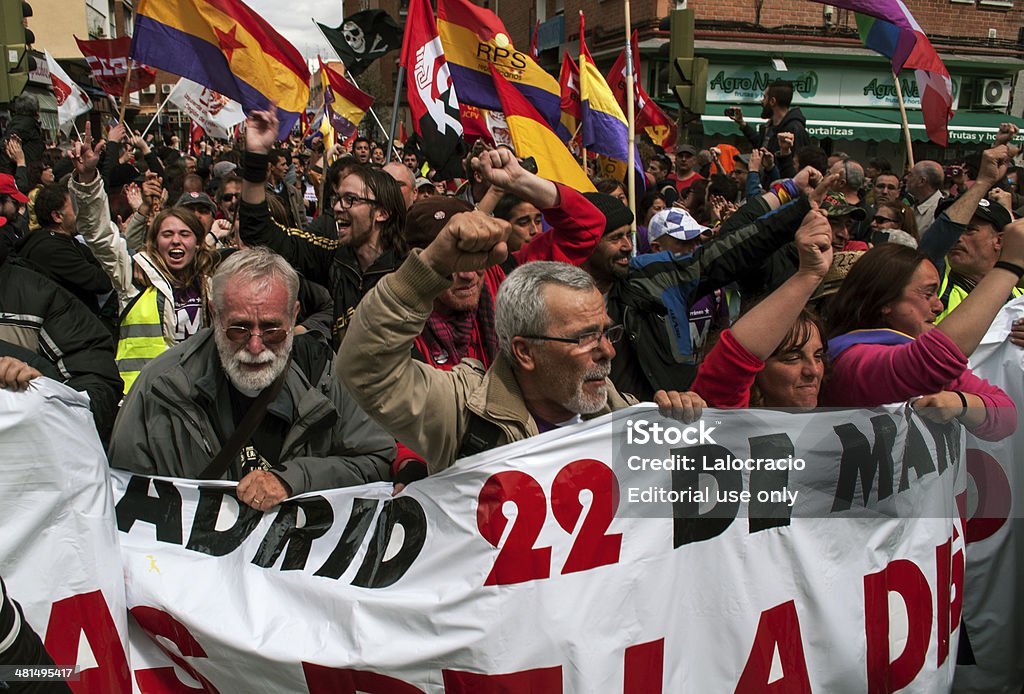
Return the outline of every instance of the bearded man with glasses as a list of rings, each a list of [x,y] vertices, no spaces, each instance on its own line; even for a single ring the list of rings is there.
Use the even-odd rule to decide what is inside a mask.
[[[144,474],[191,478],[238,479],[237,499],[257,510],[268,511],[293,494],[385,480],[394,454],[394,441],[372,422],[331,375],[332,350],[321,340],[294,335],[299,278],[286,260],[264,248],[234,252],[213,275],[210,297],[213,325],[156,358],[145,367],[116,419],[109,455],[112,466]],[[219,458],[228,461],[221,471],[210,464]]]

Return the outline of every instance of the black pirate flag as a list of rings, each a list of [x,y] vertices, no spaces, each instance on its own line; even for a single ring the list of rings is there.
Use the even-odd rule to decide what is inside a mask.
[[[372,62],[386,53],[401,46],[403,30],[393,18],[382,10],[363,10],[346,18],[338,28],[330,28],[318,22],[316,23],[339,56],[350,74],[357,76],[363,72]]]

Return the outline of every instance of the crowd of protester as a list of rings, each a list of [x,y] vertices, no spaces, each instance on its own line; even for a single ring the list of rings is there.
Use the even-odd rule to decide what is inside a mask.
[[[1016,407],[999,388],[972,375],[966,361],[1024,275],[1024,221],[1012,124],[1002,126],[994,144],[953,165],[923,160],[901,173],[883,158],[860,162],[841,152],[827,153],[808,138],[791,86],[781,81],[766,88],[759,130],[730,112],[750,147],[679,145],[671,152],[644,142],[635,220],[625,182],[596,178],[593,192],[578,191],[534,174],[530,153],[477,143],[465,156],[463,181],[438,181],[416,141],[383,143],[359,135],[347,146],[325,143],[320,133],[279,136],[273,113],[252,112],[237,142],[201,141],[183,151],[176,135],[144,138],[121,125],[47,148],[33,97],[19,97],[0,161],[0,385],[16,389],[45,374],[88,394],[99,434],[114,466],[154,474],[239,480],[239,499],[263,511],[302,491],[382,480],[395,481],[397,489],[466,455],[644,400],[654,400],[666,414],[692,421],[704,407],[867,407],[912,399],[926,417],[959,421],[983,438],[1003,438],[1015,429]],[[1024,345],[1024,327],[1014,326],[1010,341]]]
[[[0,387],[19,390],[45,375],[86,394],[112,467],[150,474],[237,481],[239,501],[266,512],[293,494],[378,481],[393,481],[396,491],[466,456],[651,399],[666,416],[693,422],[705,408],[869,407],[910,400],[923,416],[942,422],[957,420],[981,439],[998,440],[1015,431],[1017,407],[999,387],[975,376],[966,364],[1004,303],[1023,292],[1024,224],[1014,125],[1003,125],[994,143],[953,165],[921,160],[904,172],[883,159],[858,161],[841,152],[827,153],[809,139],[790,84],[769,85],[758,131],[731,112],[750,148],[677,146],[673,152],[642,143],[644,179],[636,189],[636,219],[623,181],[595,178],[595,192],[582,192],[535,175],[529,153],[477,143],[465,157],[463,181],[438,181],[416,141],[383,143],[359,136],[346,147],[296,132],[279,142],[276,115],[254,111],[237,142],[200,141],[183,152],[176,135],[144,138],[122,125],[47,147],[33,96],[18,97],[0,158]],[[1024,348],[1024,326],[1016,323],[1008,340]],[[6,596],[0,616],[16,616]],[[24,633],[19,649],[39,647]]]

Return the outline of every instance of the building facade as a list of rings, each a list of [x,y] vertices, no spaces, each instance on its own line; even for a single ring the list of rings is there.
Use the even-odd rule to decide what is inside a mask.
[[[905,155],[893,76],[886,58],[862,47],[853,13],[807,0],[634,0],[631,4],[632,26],[639,31],[641,50],[639,74],[648,91],[668,110],[675,108],[667,45],[669,37],[662,21],[674,9],[690,8],[695,12],[695,55],[709,59],[706,109],[701,119],[688,125],[687,136],[698,145],[728,142],[748,148],[724,109],[739,105],[748,121],[757,122],[763,88],[776,77],[793,81],[796,91],[794,102],[808,116],[808,130],[829,151],[844,151],[858,157],[884,156],[895,163]],[[951,159],[992,139],[1000,121],[1024,111],[1024,80],[1018,79],[1024,65],[1024,0],[905,0],[947,66],[954,85],[956,115],[950,125],[950,146],[945,151],[927,141],[920,115],[920,101],[912,71],[903,72],[901,79],[916,158]],[[578,52],[578,11],[585,12],[587,44],[601,67],[608,67],[625,43],[625,3],[608,0],[488,0],[504,21],[516,46],[527,46],[537,21],[541,63],[556,73],[563,52]]]

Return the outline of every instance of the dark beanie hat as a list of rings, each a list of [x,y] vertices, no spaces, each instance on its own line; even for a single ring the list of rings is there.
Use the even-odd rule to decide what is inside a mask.
[[[426,248],[455,214],[474,210],[473,206],[463,200],[448,196],[432,196],[415,202],[409,209],[407,216],[404,234],[409,248]]]
[[[609,195],[597,192],[587,192],[582,195],[590,202],[605,216],[606,223],[603,235],[616,229],[633,224],[634,217],[629,208],[618,199]]]

